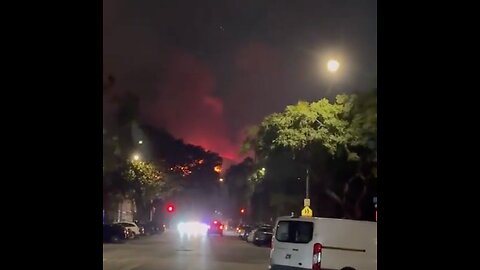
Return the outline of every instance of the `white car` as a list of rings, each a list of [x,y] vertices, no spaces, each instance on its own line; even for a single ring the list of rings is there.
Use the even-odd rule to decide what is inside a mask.
[[[121,221],[123,222],[118,222],[114,224],[119,224],[123,226],[129,230],[131,239],[132,238],[135,238],[141,235],[140,228],[133,222],[125,221]]]
[[[255,242],[254,241],[255,232],[259,229],[255,229],[251,231],[250,231],[246,239],[247,242],[251,243]]]
[[[359,270],[377,270],[377,223],[375,222],[325,218],[293,217],[280,217],[277,220],[272,241],[272,247],[270,255],[270,270],[283,269],[310,269],[318,270],[322,269]]]

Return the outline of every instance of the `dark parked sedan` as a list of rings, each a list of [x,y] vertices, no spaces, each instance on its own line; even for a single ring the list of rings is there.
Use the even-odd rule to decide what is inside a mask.
[[[143,228],[145,236],[146,235],[150,235],[157,234],[161,233],[165,231],[165,225],[162,224],[160,225],[154,222],[149,222],[141,225]]]
[[[258,245],[256,246],[265,245],[271,245],[272,238],[273,234],[273,228],[269,227],[261,227],[255,231],[253,238],[253,244]]]
[[[240,239],[245,240],[246,235],[248,235],[248,232],[252,230],[252,226],[243,224],[237,227],[236,231]]]
[[[127,229],[123,226],[118,224],[104,224],[103,227],[103,241],[105,242],[109,242],[116,243],[125,241],[129,237],[129,233]]]
[[[245,226],[240,236],[241,239],[243,240],[247,240],[248,237],[251,231],[252,232],[254,229],[254,227],[249,226]]]

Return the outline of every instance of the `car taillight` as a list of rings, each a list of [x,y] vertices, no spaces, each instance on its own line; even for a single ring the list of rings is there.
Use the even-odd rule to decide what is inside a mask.
[[[321,261],[322,249],[322,245],[318,243],[315,243],[313,247],[313,253],[312,266],[312,270],[320,270],[321,268]]]
[[[220,225],[219,228],[221,230],[223,230],[223,225]]]

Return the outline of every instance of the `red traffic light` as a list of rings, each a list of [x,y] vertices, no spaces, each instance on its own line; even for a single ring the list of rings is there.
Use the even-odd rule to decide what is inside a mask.
[[[245,209],[243,208],[241,208],[240,211],[242,214],[245,213]]]
[[[166,207],[167,212],[171,213],[175,211],[175,206],[172,204],[167,205],[167,209]]]

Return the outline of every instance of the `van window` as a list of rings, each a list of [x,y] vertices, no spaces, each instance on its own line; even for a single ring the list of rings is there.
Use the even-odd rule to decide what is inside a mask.
[[[275,239],[280,242],[299,243],[307,243],[312,240],[313,230],[313,222],[297,221],[280,221],[277,226],[276,230]]]

